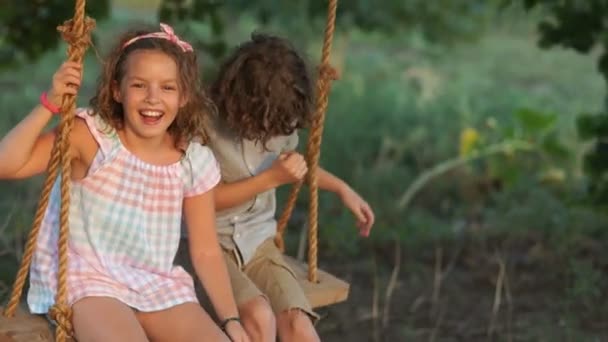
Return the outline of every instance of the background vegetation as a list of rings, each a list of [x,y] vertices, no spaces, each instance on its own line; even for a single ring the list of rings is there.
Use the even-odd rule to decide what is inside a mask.
[[[324,340],[375,341],[602,341],[608,339],[607,305],[608,267],[606,205],[608,201],[608,124],[605,104],[608,61],[606,54],[606,1],[498,1],[464,0],[445,2],[416,0],[396,1],[351,0],[341,2],[332,62],[342,75],[333,88],[325,130],[321,164],[346,180],[367,198],[376,211],[377,223],[369,240],[357,238],[352,219],[333,195],[321,195],[321,266],[352,283],[350,301],[321,310],[324,317],[318,327]],[[94,46],[85,63],[86,81],[80,100],[83,106],[91,95],[104,49],[115,34],[135,21],[154,23],[161,19],[171,23],[201,50],[205,79],[210,82],[217,64],[228,50],[256,29],[289,36],[315,63],[318,59],[324,21],[325,1],[231,0],[89,1],[89,14],[98,20]],[[54,28],[73,13],[71,1],[55,0],[32,2],[8,0],[12,4],[0,13],[0,102],[5,111],[0,121],[0,132],[6,133],[34,105],[66,53]],[[40,179],[0,183],[0,295],[5,295],[11,285],[40,190]],[[303,195],[290,228],[290,254],[297,254],[306,209],[306,199]]]

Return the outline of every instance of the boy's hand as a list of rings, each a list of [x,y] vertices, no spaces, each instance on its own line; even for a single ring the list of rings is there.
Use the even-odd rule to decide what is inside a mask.
[[[349,187],[345,187],[344,190],[339,193],[341,199],[344,205],[352,212],[356,219],[360,235],[364,237],[368,237],[375,220],[374,214],[369,204],[362,199],[356,192]]]
[[[273,164],[270,169],[273,179],[278,186],[295,182],[302,179],[308,171],[308,168],[305,160],[303,156],[296,152],[288,152],[280,155]]]
[[[63,63],[53,76],[51,89],[47,93],[47,97],[50,102],[58,107],[61,105],[62,97],[67,94],[76,95],[81,84],[82,74],[82,65],[76,62],[66,61],[68,62]]]

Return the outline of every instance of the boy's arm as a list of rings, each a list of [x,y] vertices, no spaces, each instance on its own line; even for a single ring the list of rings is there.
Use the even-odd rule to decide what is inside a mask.
[[[271,167],[255,176],[249,177],[239,181],[228,183],[222,183],[217,186],[215,190],[215,205],[217,210],[222,210],[236,206],[247,202],[259,194],[284,184],[291,183],[303,178],[307,171],[305,160],[301,155],[295,152],[281,154]]]
[[[342,180],[329,172],[320,167],[319,166],[317,173],[318,187],[324,190],[332,192],[338,195],[344,204],[354,215],[357,221],[357,226],[361,235],[367,237],[374,223],[375,219],[373,211],[367,202],[346,183]]]
[[[262,193],[276,187],[275,183],[269,170],[267,170],[255,176],[249,177],[242,180],[230,183],[225,183],[223,182],[217,185],[215,189],[215,206],[217,210],[222,210],[236,206],[245,203],[253,198],[258,194]]]
[[[347,191],[350,187],[344,181],[319,166],[317,173],[318,187],[323,190],[332,192],[336,194],[341,197],[341,194]]]

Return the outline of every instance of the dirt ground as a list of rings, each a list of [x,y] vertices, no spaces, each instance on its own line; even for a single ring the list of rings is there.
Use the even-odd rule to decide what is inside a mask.
[[[323,318],[317,326],[323,341],[455,341],[608,341],[608,315],[605,280],[608,269],[608,255],[598,242],[588,241],[589,246],[582,249],[575,259],[582,265],[591,263],[599,268],[604,278],[599,278],[593,274],[582,274],[583,282],[570,277],[567,265],[571,262],[546,249],[543,242],[535,239],[510,243],[501,240],[488,243],[468,241],[448,246],[432,246],[416,256],[402,250],[397,274],[395,271],[395,245],[375,250],[376,265],[363,259],[355,262],[328,257],[322,259],[321,266],[351,283],[350,297],[346,302],[318,310]]]
[[[323,319],[316,325],[323,341],[354,342],[415,341],[444,342],[506,341],[545,342],[608,342],[608,252],[605,242],[587,239],[576,243],[578,248],[564,257],[564,253],[550,248],[542,238],[530,238],[511,241],[500,238],[493,240],[469,240],[416,247],[416,250],[406,250],[393,243],[368,249],[366,257],[348,259],[342,256],[320,254],[319,267],[351,283],[348,301],[318,310]]]

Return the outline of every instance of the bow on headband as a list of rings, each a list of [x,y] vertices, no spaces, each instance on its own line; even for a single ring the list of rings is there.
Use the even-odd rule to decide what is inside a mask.
[[[172,27],[164,23],[160,23],[161,32],[155,32],[134,37],[125,43],[123,45],[123,49],[138,40],[145,38],[156,38],[169,40],[177,45],[185,52],[189,52],[193,51],[192,46],[188,43],[180,39],[174,32]]]

